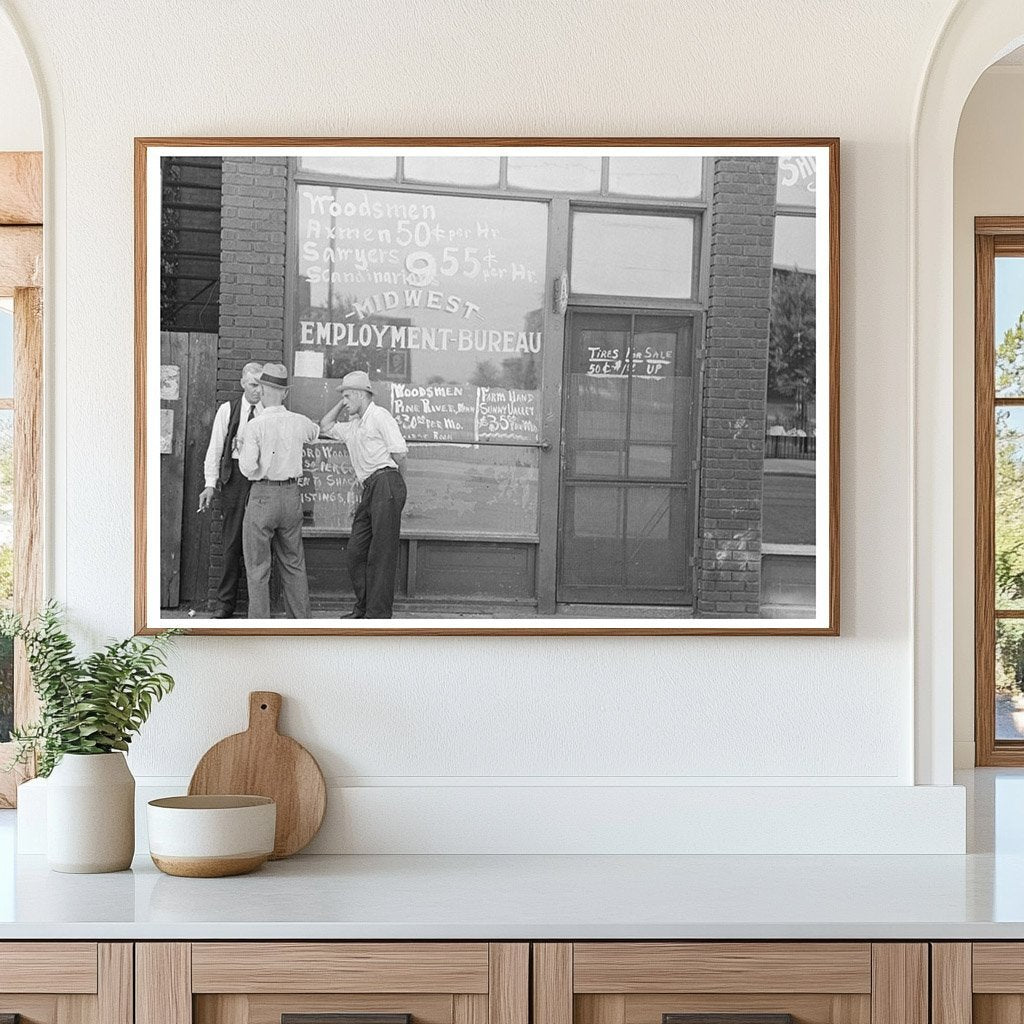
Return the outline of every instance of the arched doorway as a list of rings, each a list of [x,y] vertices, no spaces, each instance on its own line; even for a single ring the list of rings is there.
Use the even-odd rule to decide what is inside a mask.
[[[953,613],[957,588],[973,588],[973,578],[962,579],[961,539],[956,538],[953,405],[954,349],[953,269],[954,261],[953,194],[954,149],[960,117],[973,86],[988,66],[1024,41],[1024,10],[1016,0],[964,0],[951,14],[940,35],[924,77],[912,132],[910,173],[912,186],[911,233],[912,286],[911,305],[914,371],[914,645],[916,713],[915,780],[918,784],[945,785],[952,783],[955,640],[962,643],[964,628]]]

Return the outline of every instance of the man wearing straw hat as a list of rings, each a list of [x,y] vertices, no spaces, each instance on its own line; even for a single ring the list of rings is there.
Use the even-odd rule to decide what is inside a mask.
[[[281,582],[286,613],[290,618],[309,619],[311,615],[307,576],[301,532],[302,514],[298,481],[303,471],[303,445],[317,439],[319,431],[314,421],[284,408],[288,387],[287,369],[281,364],[269,363],[263,366],[259,379],[262,390],[263,413],[249,422],[242,431],[239,454],[239,468],[252,482],[243,522],[243,548],[248,586],[250,619],[270,619],[269,583],[272,564],[276,564]]]
[[[361,498],[354,515],[346,556],[356,599],[355,608],[346,618],[391,618],[398,561],[401,515],[406,499],[406,486],[403,477],[408,449],[397,423],[389,412],[373,402],[373,389],[367,372],[355,371],[344,376],[338,389],[342,399],[324,415],[320,422],[322,433],[346,443],[355,473],[363,488]],[[347,422],[337,422],[342,408],[348,415]]]

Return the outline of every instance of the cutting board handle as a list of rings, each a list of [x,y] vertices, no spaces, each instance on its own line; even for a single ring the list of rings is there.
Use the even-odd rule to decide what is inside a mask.
[[[282,694],[270,691],[251,691],[250,695],[249,712],[249,724],[248,728],[250,732],[277,732],[279,717],[282,705]]]

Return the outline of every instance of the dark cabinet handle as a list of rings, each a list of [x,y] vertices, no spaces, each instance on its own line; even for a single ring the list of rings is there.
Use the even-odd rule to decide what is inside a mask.
[[[353,1012],[349,1013],[286,1013],[281,1015],[281,1024],[412,1024],[412,1015],[408,1013],[370,1013]],[[8,1023],[0,1020],[0,1024]]]
[[[787,1013],[664,1013],[662,1017],[662,1024],[795,1024],[792,1015]]]

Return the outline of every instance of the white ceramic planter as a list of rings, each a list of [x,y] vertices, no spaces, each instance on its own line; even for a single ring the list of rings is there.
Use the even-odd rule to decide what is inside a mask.
[[[54,871],[73,873],[97,873],[129,869],[133,857],[135,836],[134,817],[135,781],[121,752],[87,755],[65,754],[47,780],[47,862]]]

